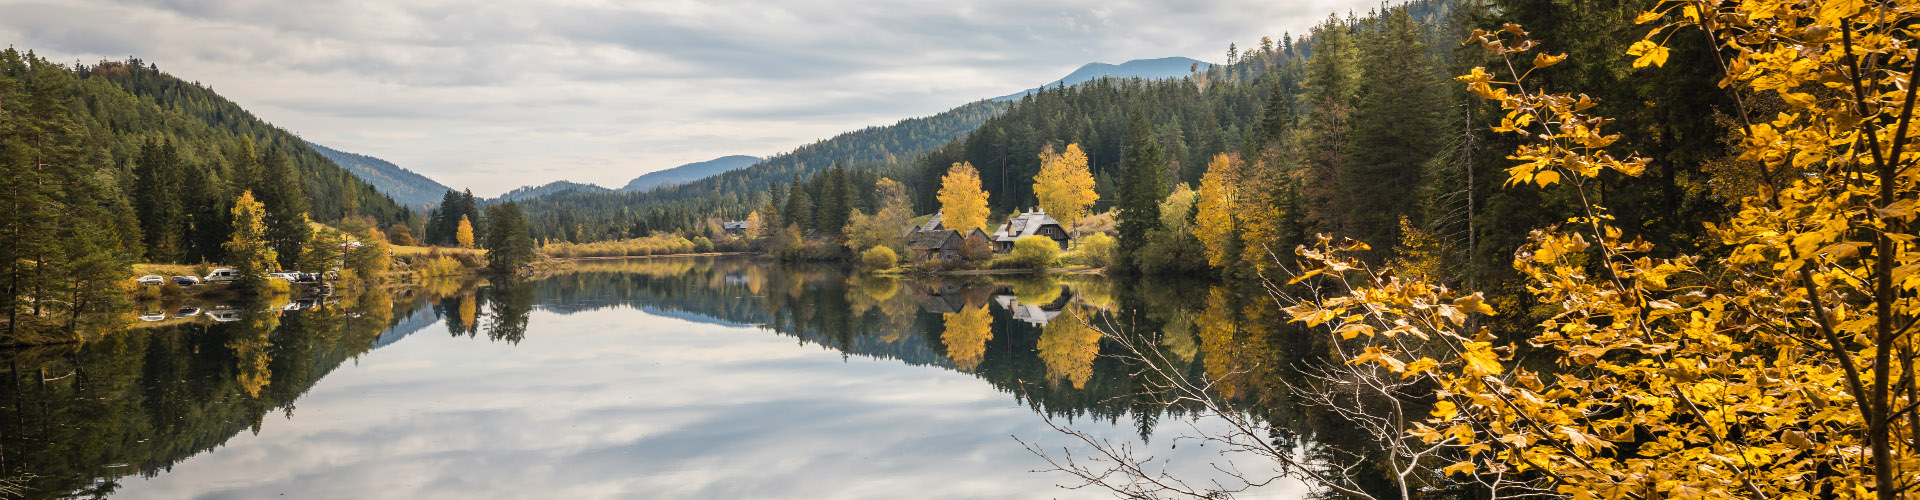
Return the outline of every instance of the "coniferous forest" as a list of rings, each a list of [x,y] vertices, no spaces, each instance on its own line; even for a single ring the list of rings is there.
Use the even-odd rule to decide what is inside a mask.
[[[86,312],[104,309],[125,299],[131,264],[138,262],[173,263],[222,262],[233,233],[231,212],[239,195],[250,192],[263,205],[268,241],[279,256],[279,268],[291,268],[310,236],[307,221],[330,222],[363,217],[387,224],[409,221],[416,216],[321,156],[294,135],[259,120],[206,87],[180,80],[141,60],[65,65],[12,49],[0,53],[0,181],[7,209],[0,212],[0,267],[1,297],[10,313],[10,335],[30,317],[70,326]]]

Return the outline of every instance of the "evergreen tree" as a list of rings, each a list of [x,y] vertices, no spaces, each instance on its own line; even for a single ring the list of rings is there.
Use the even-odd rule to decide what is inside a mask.
[[[134,176],[133,205],[141,225],[147,260],[155,262],[177,262],[185,253],[185,236],[189,233],[181,193],[184,182],[178,153],[170,140],[158,141],[149,137],[142,147],[133,171]]]
[[[510,201],[490,206],[486,217],[490,227],[487,232],[488,266],[490,270],[499,273],[516,273],[521,266],[532,262],[535,257],[534,243],[523,212],[517,202]]]
[[[1134,254],[1146,241],[1148,233],[1160,226],[1160,201],[1168,191],[1165,172],[1166,166],[1159,143],[1153,136],[1144,109],[1136,107],[1129,125],[1121,166],[1122,175],[1118,185],[1119,230],[1122,252],[1122,262],[1130,266],[1134,263]]]
[[[1405,216],[1418,215],[1419,191],[1424,182],[1423,167],[1440,150],[1439,131],[1445,128],[1438,112],[1441,107],[1436,91],[1440,86],[1438,73],[1431,65],[1420,27],[1401,6],[1385,13],[1364,44],[1361,68],[1366,76],[1361,80],[1351,122],[1351,138],[1348,143],[1350,163],[1336,172],[1336,183],[1347,192],[1352,202],[1336,208],[1345,212],[1345,236],[1371,244],[1384,251],[1400,240],[1398,220]]]
[[[254,187],[254,192],[265,210],[266,234],[278,258],[277,264],[282,269],[294,268],[312,231],[308,223],[307,211],[310,206],[296,172],[284,152],[277,148],[270,148],[258,163],[259,176]]]

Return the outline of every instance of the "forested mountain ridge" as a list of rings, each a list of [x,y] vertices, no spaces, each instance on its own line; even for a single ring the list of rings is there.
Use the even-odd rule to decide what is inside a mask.
[[[705,161],[687,164],[663,170],[647,173],[636,178],[617,190],[623,192],[647,191],[657,187],[681,184],[749,166],[760,161],[758,157],[743,155],[731,155]]]
[[[108,61],[68,68],[80,81],[73,90],[75,118],[83,118],[93,137],[115,168],[128,169],[144,137],[171,138],[177,146],[194,145],[192,149],[182,147],[181,155],[191,162],[228,164],[240,148],[240,143],[250,138],[257,152],[282,151],[296,170],[313,221],[334,222],[351,212],[371,216],[384,224],[410,217],[407,210],[369,184],[325,157],[292,132],[270,124],[206,86],[187,81],[161,71],[158,66],[132,57],[125,62]]]
[[[1002,113],[1009,104],[982,100],[930,116],[906,119],[888,126],[876,126],[841,134],[773,156],[750,166],[683,184],[639,192],[593,192],[574,190],[521,200],[539,238],[580,241],[644,235],[655,229],[672,230],[691,228],[707,217],[744,218],[773,185],[789,183],[823,170],[840,161],[869,172],[909,164],[919,156],[967,134],[991,117]]]
[[[341,167],[346,169],[405,207],[417,211],[421,211],[439,201],[443,193],[453,189],[423,175],[404,168],[382,159],[364,155],[339,151],[308,141],[308,145]]]
[[[497,197],[485,201],[489,203],[524,200],[563,192],[576,191],[586,193],[613,193],[612,189],[592,184],[587,184],[570,181],[556,181],[537,186],[523,186],[504,193]]]
[[[1184,78],[1198,71],[1204,71],[1214,66],[1214,64],[1185,57],[1167,57],[1165,58],[1131,60],[1117,65],[1097,62],[1084,65],[1062,78],[1041,86],[995,98],[994,101],[1014,101],[1043,89],[1054,87],[1073,86],[1104,78],[1158,80]]]

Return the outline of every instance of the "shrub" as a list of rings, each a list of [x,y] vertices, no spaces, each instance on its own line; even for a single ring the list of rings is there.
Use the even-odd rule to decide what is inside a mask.
[[[1112,264],[1115,247],[1115,240],[1111,237],[1104,233],[1094,233],[1082,239],[1076,251],[1081,264],[1093,267],[1106,267]]]
[[[423,264],[419,269],[421,276],[445,276],[456,275],[462,272],[466,266],[459,260],[454,258],[442,255],[434,257]]]
[[[692,238],[693,248],[695,253],[709,253],[713,252],[715,247],[713,242],[709,238],[702,236],[697,236]]]
[[[1058,244],[1051,238],[1036,235],[1022,238],[1016,241],[1009,258],[1011,266],[1020,268],[1042,270],[1052,266],[1059,253]]]
[[[870,269],[879,270],[890,269],[896,266],[898,262],[898,255],[892,250],[885,246],[875,246],[862,253],[861,258],[862,263]]]

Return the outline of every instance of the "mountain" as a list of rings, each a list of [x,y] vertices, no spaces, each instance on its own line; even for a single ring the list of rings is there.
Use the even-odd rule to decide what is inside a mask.
[[[685,165],[645,174],[632,180],[617,191],[622,192],[644,192],[658,187],[682,184],[749,166],[762,160],[757,157],[742,155],[733,155]]]
[[[975,130],[987,119],[1005,112],[1012,103],[981,100],[930,116],[905,119],[891,125],[870,127],[837,135],[765,159],[747,166],[677,185],[663,186],[645,191],[576,190],[552,189],[552,195],[525,199],[521,202],[537,238],[559,237],[558,231],[585,231],[587,239],[643,235],[652,230],[678,230],[689,228],[708,217],[742,218],[755,209],[770,185],[790,183],[793,179],[806,177],[842,161],[856,170],[883,171],[914,164],[915,159]]]
[[[309,141],[309,146],[341,167],[347,169],[361,179],[371,184],[380,192],[387,195],[402,205],[415,210],[425,211],[425,207],[440,202],[444,193],[453,189],[424,176],[378,158],[335,150]]]
[[[1017,100],[1040,89],[1061,86],[1071,86],[1103,78],[1136,78],[1155,80],[1186,77],[1194,73],[1196,67],[1203,71],[1212,67],[1213,64],[1184,57],[1165,57],[1167,58],[1131,60],[1118,65],[1103,63],[1092,63],[1082,66],[1065,77],[1037,88],[1022,91],[992,99],[1001,102]]]
[[[539,186],[523,186],[486,201],[490,203],[523,200],[562,192],[573,191],[585,193],[613,193],[613,190],[598,185],[577,183],[570,181],[557,181]]]

